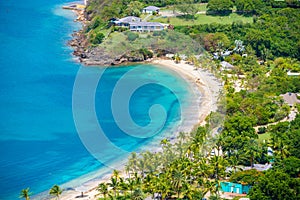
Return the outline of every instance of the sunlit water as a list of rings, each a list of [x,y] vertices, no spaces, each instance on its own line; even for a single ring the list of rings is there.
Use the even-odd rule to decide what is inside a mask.
[[[77,72],[81,66],[72,60],[71,54],[72,50],[66,46],[72,32],[81,26],[73,22],[74,14],[70,11],[65,11],[60,8],[66,1],[58,0],[44,1],[32,1],[28,0],[18,1],[7,0],[0,2],[0,72],[1,76],[0,99],[0,151],[1,155],[0,166],[0,186],[2,190],[0,194],[0,199],[17,199],[21,189],[29,187],[35,195],[49,189],[55,184],[63,184],[90,172],[101,169],[102,164],[89,153],[81,142],[76,130],[72,110],[72,91]],[[134,151],[153,140],[163,137],[179,124],[182,119],[181,111],[186,105],[179,105],[178,97],[188,104],[190,94],[187,83],[177,75],[167,70],[147,65],[139,65],[114,68],[107,69],[101,79],[96,94],[96,111],[99,123],[112,143],[127,151]],[[133,119],[139,125],[146,125],[150,119],[148,115],[149,108],[154,104],[161,104],[167,112],[167,121],[162,131],[154,137],[142,139],[133,137],[124,133],[116,124],[111,112],[110,101],[111,95],[115,85],[120,78],[134,67],[142,67],[143,73],[137,74],[136,79],[148,79],[163,80],[172,84],[180,96],[176,96],[168,89],[156,84],[146,85],[138,89],[132,96],[130,103],[130,112]],[[121,158],[114,156],[114,152],[107,151],[107,158],[116,161]],[[90,74],[104,69],[90,68]]]

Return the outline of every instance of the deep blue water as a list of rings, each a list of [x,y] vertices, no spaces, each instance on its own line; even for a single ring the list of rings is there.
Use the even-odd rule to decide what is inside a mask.
[[[87,151],[80,138],[75,126],[72,109],[72,95],[75,78],[81,65],[71,60],[71,49],[65,45],[72,32],[80,27],[72,21],[74,17],[72,12],[59,9],[69,0],[42,0],[36,1],[26,0],[20,1],[6,0],[0,2],[0,106],[0,189],[1,187],[0,199],[18,199],[20,190],[28,187],[35,194],[48,190],[54,184],[62,184],[77,178],[82,175],[101,168],[102,164]],[[168,71],[160,68],[141,65],[107,69],[100,80],[95,93],[95,111],[100,125],[111,143],[125,151],[132,151],[145,144],[156,137],[137,138],[127,134],[117,126],[111,111],[111,99],[114,87],[123,75],[133,69],[138,68],[142,70],[128,78],[132,80],[154,79],[157,83],[161,80],[171,83],[178,93],[180,98],[188,98],[187,85],[182,79]],[[144,126],[151,122],[148,113],[150,106],[157,103],[163,106],[167,114],[167,121],[158,137],[164,135],[164,130],[168,130],[181,119],[180,106],[177,97],[167,88],[154,83],[144,85],[134,92],[131,97],[129,106],[130,114],[137,125]],[[85,114],[83,122],[86,129],[91,132],[96,131],[94,124],[89,124],[88,118],[90,114]],[[107,160],[113,160],[118,159],[119,154],[106,150]],[[93,74],[103,70],[98,68],[89,68],[85,75]],[[82,96],[85,97],[86,90],[82,90]]]

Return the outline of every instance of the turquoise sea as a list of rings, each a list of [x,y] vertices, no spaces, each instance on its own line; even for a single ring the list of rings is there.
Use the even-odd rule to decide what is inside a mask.
[[[72,98],[74,84],[78,71],[82,66],[74,61],[71,55],[72,51],[66,44],[74,30],[80,29],[80,24],[73,22],[74,13],[60,9],[68,0],[35,1],[27,0],[20,1],[6,0],[0,2],[0,100],[0,189],[0,200],[17,199],[21,189],[29,187],[33,194],[37,194],[47,190],[55,184],[65,184],[72,180],[77,179],[76,183],[80,184],[80,176],[103,168],[103,164],[98,160],[86,149],[76,128],[72,107]],[[103,72],[95,92],[94,107],[98,122],[110,142],[125,152],[137,150],[155,140],[159,140],[169,134],[182,120],[182,112],[190,100],[190,89],[188,84],[177,74],[160,67],[145,65],[138,65],[105,69],[95,67],[85,68],[85,76]],[[145,126],[150,122],[149,109],[154,104],[160,104],[166,112],[166,122],[158,134],[138,137],[128,134],[119,127],[113,116],[111,106],[111,100],[114,89],[119,80],[130,71],[137,68],[141,71],[128,78],[132,80],[151,80],[152,84],[146,84],[136,90],[132,95],[129,102],[129,112],[134,122],[140,126]],[[107,148],[100,154],[104,160],[117,163],[120,159],[125,158],[118,152],[114,152]],[[92,132],[97,131],[93,123],[89,124],[88,113],[81,122],[81,126]],[[161,80],[172,85],[173,91],[159,84]],[[84,98],[88,89],[80,91]],[[118,101],[122,103],[122,96]],[[104,145],[100,142],[99,147]]]

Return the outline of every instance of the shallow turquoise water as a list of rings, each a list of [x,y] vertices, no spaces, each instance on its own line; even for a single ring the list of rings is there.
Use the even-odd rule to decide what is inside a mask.
[[[80,27],[73,22],[74,15],[69,11],[64,11],[59,8],[68,0],[36,1],[25,0],[18,2],[10,0],[0,1],[0,48],[0,87],[0,152],[1,156],[0,165],[0,186],[3,190],[0,194],[0,199],[17,199],[21,189],[29,187],[34,194],[47,190],[54,184],[62,184],[79,177],[84,174],[100,169],[103,165],[89,153],[81,141],[75,126],[72,108],[72,95],[74,83],[80,64],[73,62],[71,58],[71,49],[65,46],[72,32]],[[100,125],[111,143],[125,151],[133,151],[146,144],[151,140],[161,137],[176,124],[181,120],[181,108],[186,105],[179,105],[178,98],[182,98],[183,102],[188,102],[189,94],[187,83],[171,72],[157,67],[151,67],[142,65],[106,69],[95,92],[95,110]],[[152,80],[158,84],[148,84],[141,87],[132,95],[129,106],[130,114],[137,125],[144,126],[150,122],[148,111],[152,104],[160,104],[166,110],[167,120],[162,130],[155,137],[137,138],[127,134],[119,128],[114,119],[111,110],[111,96],[115,85],[120,78],[134,68],[140,68],[142,72],[133,77],[133,80]],[[123,155],[105,148],[105,160],[116,161]],[[177,97],[167,88],[159,85],[160,80],[170,83],[176,91]],[[94,68],[87,68],[88,73],[92,74],[104,69]],[[92,123],[83,125],[91,132],[95,131]],[[83,89],[82,96],[86,95]]]

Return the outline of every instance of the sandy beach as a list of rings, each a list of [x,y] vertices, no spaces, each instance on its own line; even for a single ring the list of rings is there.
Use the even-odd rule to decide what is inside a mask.
[[[199,102],[199,105],[196,105],[198,111],[196,119],[192,120],[188,125],[189,126],[185,125],[183,130],[179,128],[176,132],[172,133],[172,135],[177,135],[181,131],[189,132],[193,130],[196,126],[205,124],[205,118],[211,111],[215,111],[217,108],[216,104],[218,95],[221,88],[221,83],[209,72],[203,69],[195,69],[192,65],[182,62],[177,64],[172,60],[159,59],[155,59],[150,62],[150,64],[160,66],[171,70],[177,73],[189,83],[196,94],[201,94],[201,97],[195,102]],[[112,169],[104,169],[97,172],[92,176],[97,177],[90,180],[87,179],[85,183],[80,186],[64,191],[60,199],[62,200],[81,199],[86,200],[97,199],[98,192],[96,189],[97,185],[102,182],[108,182],[111,176]],[[116,168],[121,171],[121,176],[126,177],[125,173],[121,166]],[[151,151],[152,150],[159,150],[152,147]],[[80,196],[83,194],[83,197]]]
[[[220,89],[221,89],[221,83],[209,72],[200,68],[196,69],[193,65],[187,64],[183,61],[177,64],[172,60],[157,59],[152,62],[154,64],[163,66],[176,72],[189,83],[192,84],[193,88],[199,90],[202,96],[201,101],[199,107],[199,115],[198,124],[194,125],[203,124],[206,117],[211,111],[215,111],[217,108],[216,104]],[[195,88],[195,84],[197,87]]]

